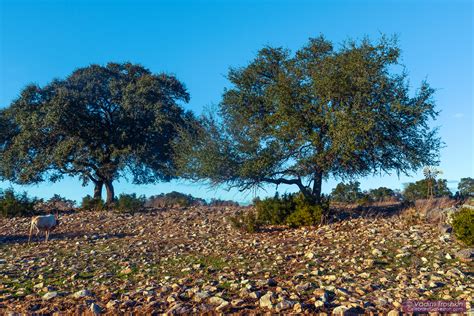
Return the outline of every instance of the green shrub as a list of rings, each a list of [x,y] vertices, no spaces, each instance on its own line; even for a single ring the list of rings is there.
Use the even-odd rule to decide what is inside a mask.
[[[281,197],[277,194],[272,198],[267,198],[263,200],[256,199],[254,203],[256,211],[254,212],[238,216],[231,218],[234,227],[252,232],[256,231],[263,225],[288,225],[291,227],[310,226],[320,224],[329,211],[329,200],[322,196],[322,203],[317,205],[307,199],[300,193],[297,194],[286,194]]]
[[[287,218],[291,213],[295,211],[296,206],[295,199],[296,194],[285,194],[280,198],[277,193],[274,198],[267,198],[263,200],[256,199],[258,200],[253,201],[257,211],[257,216],[260,221],[266,224],[275,225],[285,224]]]
[[[120,194],[119,197],[115,203],[115,209],[116,209],[122,212],[136,212],[142,209],[143,209],[146,200],[145,196],[143,196],[137,197],[135,193],[131,194]]]
[[[231,223],[234,228],[245,231],[245,232],[254,233],[260,230],[261,227],[263,223],[259,220],[255,211],[248,211],[250,212],[239,214],[229,217]]]
[[[453,215],[453,219],[452,224],[454,233],[458,239],[464,243],[468,246],[474,246],[474,209],[468,208],[462,208],[461,210]]]
[[[302,194],[298,194],[293,199],[295,203],[295,210],[286,218],[286,222],[290,227],[311,226],[317,225],[321,223],[323,218],[329,210],[329,202],[326,198],[322,198],[322,202],[319,206],[307,200]]]
[[[82,199],[81,208],[84,210],[98,211],[106,209],[105,208],[105,204],[103,200],[101,199],[95,199],[89,195],[87,195]]]
[[[4,190],[5,191],[0,190],[0,215],[3,217],[26,216],[30,216],[35,214],[34,206],[38,201],[37,199],[28,197],[26,192],[20,194],[16,194],[12,188]]]

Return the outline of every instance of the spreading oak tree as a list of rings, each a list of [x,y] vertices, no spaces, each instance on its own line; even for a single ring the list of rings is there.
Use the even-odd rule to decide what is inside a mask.
[[[183,155],[180,160],[182,174],[191,179],[207,179],[211,185],[225,184],[245,190],[259,187],[268,184],[296,185],[303,194],[316,203],[320,202],[322,181],[330,177],[350,179],[376,173],[409,173],[423,166],[436,163],[440,140],[435,129],[430,128],[430,121],[437,116],[433,99],[434,90],[425,82],[411,95],[407,74],[399,63],[400,50],[395,39],[383,37],[375,43],[367,39],[360,41],[348,41],[337,49],[322,36],[311,40],[294,54],[283,48],[266,47],[260,50],[254,60],[244,67],[231,69],[227,75],[231,86],[224,91],[222,99],[215,111],[202,117],[199,132],[193,136],[184,135],[181,143]]]
[[[168,181],[176,176],[175,152],[172,145],[179,130],[189,128],[194,118],[190,112],[186,112],[180,104],[189,101],[189,95],[183,84],[173,76],[165,74],[154,74],[140,65],[110,63],[105,66],[93,65],[76,70],[64,80],[54,80],[43,87],[32,84],[23,89],[19,97],[11,105],[0,112],[0,177],[21,184],[30,184],[46,180],[57,181],[65,175],[81,177],[84,185],[91,181],[95,185],[94,198],[101,198],[103,185],[107,192],[107,204],[114,201],[113,182],[123,176],[130,178],[133,183],[139,184]]]

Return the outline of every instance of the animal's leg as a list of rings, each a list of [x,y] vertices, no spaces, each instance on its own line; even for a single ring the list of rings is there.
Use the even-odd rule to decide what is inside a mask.
[[[38,227],[36,226],[35,225],[36,231],[36,232],[35,236],[37,241],[41,240],[40,239],[40,231]]]
[[[49,230],[46,230],[45,233],[45,242],[49,241],[48,240],[49,234]]]
[[[30,243],[33,229],[33,223],[31,223],[30,228],[28,241],[28,245]]]

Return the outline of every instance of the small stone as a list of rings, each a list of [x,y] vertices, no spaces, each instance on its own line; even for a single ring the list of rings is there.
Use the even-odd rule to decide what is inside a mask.
[[[80,298],[90,296],[92,296],[92,294],[89,290],[85,289],[78,291],[73,294],[73,297],[76,298]]]
[[[276,312],[279,312],[293,308],[294,302],[286,300],[282,300],[284,301],[279,302],[275,307]]]
[[[277,286],[278,282],[272,278],[271,278],[267,280],[267,285],[271,287],[273,287]]]
[[[126,275],[131,273],[132,271],[133,270],[129,267],[126,268],[120,271],[120,273]]]
[[[345,306],[341,306],[343,305],[336,307],[333,311],[333,315],[344,315],[344,313],[349,309]]]
[[[112,300],[108,302],[106,306],[107,309],[114,309],[119,306],[120,302],[121,301],[116,300]]]
[[[211,295],[207,292],[196,292],[193,297],[193,301],[198,302],[198,303],[201,302],[209,297]]]
[[[441,234],[447,234],[451,233],[453,229],[450,225],[442,223],[438,225],[438,228]]]
[[[231,301],[231,305],[234,306],[238,306],[242,305],[245,301],[241,299],[235,299]]]
[[[337,278],[337,276],[335,275],[326,275],[324,278],[329,281],[335,281]]]
[[[218,311],[221,311],[226,308],[226,307],[230,305],[230,303],[229,302],[224,300],[220,305],[216,307],[217,312]]]
[[[445,257],[448,261],[449,260],[453,259],[451,255],[448,253],[445,255]]]
[[[376,256],[382,256],[382,251],[381,251],[378,249],[373,249],[372,252],[373,255]]]
[[[298,292],[303,292],[307,291],[312,288],[312,284],[310,282],[306,282],[308,283],[298,284],[295,288],[295,290]]]
[[[324,302],[320,300],[316,300],[314,304],[315,307],[318,308],[324,306]]]
[[[255,299],[259,299],[262,295],[263,294],[259,291],[254,291],[256,292],[251,292],[249,295],[249,297]]]
[[[395,310],[392,310],[388,312],[387,316],[399,316],[399,311]]]
[[[102,310],[100,306],[95,303],[93,303],[90,305],[90,309],[93,314],[101,314],[102,312]]]
[[[259,303],[260,307],[264,307],[271,308],[273,307],[272,299],[273,297],[273,293],[270,292],[264,295],[260,298]]]
[[[312,259],[316,257],[316,254],[312,252],[308,252],[305,254],[305,258]]]
[[[297,302],[298,303],[294,304],[293,309],[293,311],[297,313],[301,313],[303,309],[301,303]]]
[[[331,292],[332,291],[327,291],[325,290],[323,294],[320,297],[321,301],[327,303],[325,302],[329,302],[332,301],[335,297],[335,293]]]
[[[42,298],[44,300],[49,300],[58,296],[58,293],[56,291],[52,291],[50,292],[49,292],[43,295]]]
[[[213,305],[220,305],[224,303],[227,303],[228,305],[228,302],[220,297],[214,296],[209,299],[209,303]]]

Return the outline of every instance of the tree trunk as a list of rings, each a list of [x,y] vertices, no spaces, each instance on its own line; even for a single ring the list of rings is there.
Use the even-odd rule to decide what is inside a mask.
[[[106,205],[110,205],[114,202],[115,198],[114,193],[114,189],[112,183],[112,181],[106,181],[104,182],[107,194],[106,203]]]
[[[322,173],[316,173],[314,176],[313,180],[314,182],[313,184],[312,195],[316,204],[320,204],[321,203],[321,199],[322,179]]]
[[[103,181],[99,180],[99,181],[94,182],[95,187],[94,188],[94,199],[96,199],[98,200],[102,198],[102,193],[103,183],[104,185]]]

